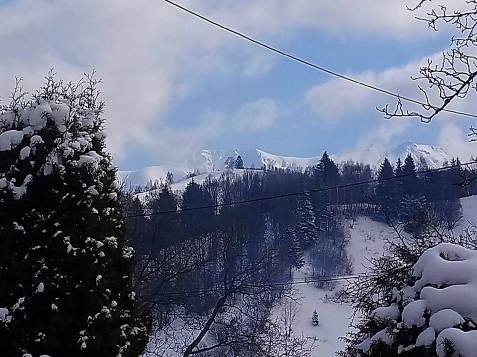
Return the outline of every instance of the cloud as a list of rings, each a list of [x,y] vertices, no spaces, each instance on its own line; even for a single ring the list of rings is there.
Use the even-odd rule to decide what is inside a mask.
[[[381,109],[388,105],[391,112],[396,108],[397,99],[390,95],[338,78],[334,78],[326,82],[309,89],[305,96],[305,100],[315,113],[327,120],[335,121],[343,117],[347,114],[365,110],[373,111],[377,108]],[[433,64],[440,64],[442,60],[442,54],[439,52],[417,61],[409,63],[404,66],[391,68],[380,72],[369,71],[361,73],[351,73],[347,75],[355,80],[384,90],[397,95],[425,103],[426,98],[420,90],[419,86],[425,90],[430,101],[433,105],[438,106],[443,104],[438,95],[437,87],[429,88],[427,80],[411,80],[420,76],[419,69],[427,64],[429,58]],[[476,114],[475,103],[477,96],[476,90],[470,89],[464,100],[457,98],[446,108],[472,114]],[[419,105],[402,99],[404,112],[409,111],[415,111],[425,114],[430,114]],[[442,111],[434,120],[459,120],[465,117]],[[470,55],[477,55],[477,49],[470,48],[466,51]]]
[[[192,126],[185,129],[175,129],[168,126],[160,129],[161,133],[163,137],[155,143],[151,150],[156,156],[160,156],[167,152],[167,156],[163,158],[163,162],[169,164],[176,164],[189,157],[191,153],[196,153],[204,149],[209,141],[222,135],[226,129],[225,121],[225,117],[222,113],[214,111],[209,111],[203,115],[202,119],[196,126]]]
[[[465,134],[460,126],[452,122],[448,122],[443,124],[441,128],[439,137],[438,146],[442,148],[446,153],[452,157],[459,157],[462,162],[468,161],[471,157],[477,157],[477,142],[469,142],[469,137]]]
[[[273,99],[262,98],[254,102],[250,102],[245,104],[239,108],[234,116],[234,126],[237,131],[257,131],[266,129],[272,126],[275,122],[278,116],[278,108]]]
[[[273,68],[275,57],[222,30],[213,27],[161,1],[155,0],[88,0],[78,1],[17,0],[0,6],[0,81],[5,84],[0,90],[4,103],[14,85],[14,76],[23,76],[26,90],[34,91],[41,85],[44,77],[52,67],[57,71],[60,78],[74,81],[95,69],[104,82],[101,88],[106,105],[108,148],[116,158],[124,157],[130,144],[139,145],[148,150],[158,153],[158,160],[205,143],[202,133],[207,139],[220,133],[205,122],[184,131],[176,129],[165,119],[167,111],[175,99],[198,89],[200,83],[209,77],[226,76],[259,76]],[[299,2],[291,0],[196,1],[184,0],[182,4],[233,28],[268,42],[283,37],[289,40],[291,31],[309,28],[321,29],[345,36],[351,33],[364,33],[403,37],[415,36],[417,30],[426,27],[414,20],[414,14],[404,10],[408,0],[381,1],[367,0],[360,1],[338,0],[330,2]],[[276,118],[276,107],[272,101],[264,99],[253,104],[245,104],[237,114],[237,130],[260,130],[273,124]],[[355,98],[355,107],[367,99],[367,95]],[[433,35],[431,31],[422,31],[423,36]],[[329,111],[338,106],[329,104]]]
[[[335,157],[338,162],[345,161],[351,158],[355,161],[376,164],[379,157],[374,149],[378,149],[378,152],[382,152],[379,149],[390,147],[393,143],[393,139],[404,133],[410,126],[412,122],[412,119],[407,118],[403,118],[398,120],[385,120],[378,126],[364,137],[360,139],[352,149],[345,150],[337,155]]]
[[[216,0],[214,10],[210,11],[211,16],[223,23],[232,26],[236,29],[254,33],[267,32],[282,32],[292,28],[315,28],[348,36],[352,34],[376,34],[390,36],[396,38],[406,38],[420,36],[433,36],[432,31],[426,31],[427,26],[424,22],[415,20],[416,15],[424,15],[431,5],[427,4],[417,12],[408,11],[409,0],[378,1],[370,0],[355,1],[343,0],[337,0],[326,2],[313,2],[286,0],[263,0],[259,2],[247,1],[224,1],[219,4]],[[200,6],[189,1],[192,8],[205,11],[206,5]]]
[[[385,147],[389,146],[394,138],[400,135],[406,131],[410,126],[412,119],[406,118],[401,118],[394,120],[384,120],[377,128],[373,130],[367,135],[363,138],[359,140],[357,146],[358,148],[381,147]]]
[[[318,114],[329,120],[336,120],[348,113],[369,109],[374,110],[375,107],[382,108],[388,103],[396,103],[396,98],[375,90],[338,78],[334,78],[324,83],[313,87],[306,93],[305,99],[309,106]],[[376,72],[352,73],[347,76],[361,82],[403,96],[420,100],[424,99],[417,86],[417,82],[411,80],[411,76],[417,76],[419,68],[425,64],[427,58],[417,62],[413,62],[401,67],[392,68],[381,72]],[[416,106],[405,102],[406,108],[413,110],[418,108]],[[393,104],[390,104],[390,109],[393,109]]]

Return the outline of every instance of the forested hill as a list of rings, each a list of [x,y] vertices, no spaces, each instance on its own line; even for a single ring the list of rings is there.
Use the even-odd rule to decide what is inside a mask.
[[[464,186],[458,185],[467,172],[467,167],[458,167],[458,160],[453,160],[444,168],[433,171],[422,165],[417,166],[411,155],[393,165],[386,158],[376,172],[368,165],[350,162],[337,165],[325,152],[316,165],[304,170],[261,170],[227,169],[218,177],[210,176],[198,183],[192,178],[183,191],[172,192],[169,183],[164,183],[139,195],[135,192],[126,193],[123,198],[128,234],[141,259],[138,272],[143,275],[139,290],[145,304],[152,306],[156,316],[158,333],[177,333],[177,320],[197,327],[196,332],[185,332],[176,351],[197,350],[199,344],[211,356],[233,350],[241,356],[260,356],[262,348],[281,348],[279,342],[295,345],[298,351],[307,352],[307,344],[277,325],[271,318],[270,311],[288,294],[294,271],[308,264],[311,270],[310,277],[322,288],[330,285],[329,278],[352,273],[352,264],[347,255],[351,222],[360,215],[389,224],[398,222],[408,234],[418,237],[430,226],[452,229],[463,215],[459,198],[475,193],[476,189],[474,182]]]

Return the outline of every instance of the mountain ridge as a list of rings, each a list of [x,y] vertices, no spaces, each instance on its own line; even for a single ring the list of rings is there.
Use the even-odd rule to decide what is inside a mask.
[[[321,155],[308,158],[276,155],[257,149],[248,150],[203,150],[178,165],[170,165],[150,166],[139,170],[129,171],[118,171],[118,175],[121,181],[125,183],[127,188],[143,187],[148,185],[159,184],[165,181],[168,172],[172,172],[174,182],[179,182],[189,177],[196,175],[221,172],[225,170],[225,161],[230,157],[234,158],[241,156],[245,168],[257,168],[303,170],[307,167],[314,166],[320,161]],[[442,166],[446,162],[451,159],[445,151],[435,146],[414,143],[409,141],[387,148],[368,148],[361,150],[348,151],[330,156],[337,164],[350,160],[370,165],[374,169],[379,167],[386,156],[393,165],[399,157],[403,162],[407,155],[411,154],[417,166],[425,164],[429,168],[434,169]]]

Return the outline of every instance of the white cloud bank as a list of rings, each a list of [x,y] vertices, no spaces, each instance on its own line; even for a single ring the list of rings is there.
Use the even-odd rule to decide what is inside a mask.
[[[382,108],[389,103],[389,110],[393,112],[396,102],[396,98],[340,79],[333,79],[327,82],[313,87],[306,94],[305,99],[308,104],[321,119],[332,121],[339,121],[347,115],[361,111],[374,112],[370,117],[374,119],[377,113],[375,108]],[[418,62],[414,62],[402,67],[393,68],[380,72],[370,72],[351,74],[352,78],[409,98],[424,100],[423,94],[418,88],[418,84],[427,89],[432,103],[439,104],[435,91],[428,91],[425,81],[411,81],[411,76],[416,77],[420,67],[426,63],[427,57]],[[462,129],[476,123],[477,119],[443,112],[433,119],[440,127],[440,133],[438,145],[446,151],[449,155],[458,156],[466,160],[472,155],[477,157],[477,143],[469,143],[469,139]],[[385,120],[377,127],[359,140],[354,150],[361,150],[372,147],[385,147],[391,144],[393,139],[403,133],[418,122],[420,118],[395,118]],[[448,109],[451,109],[472,114],[477,114],[477,93],[472,88],[464,100],[456,99]],[[423,112],[421,107],[403,100],[403,109]],[[429,56],[435,63],[439,63],[441,56],[440,52]]]
[[[255,131],[267,129],[274,124],[278,116],[278,108],[274,100],[266,98],[262,98],[257,101],[247,103],[239,108],[234,117],[234,127],[239,131],[245,132],[246,131]]]
[[[461,127],[454,123],[450,122],[444,124],[440,133],[438,144],[446,153],[453,157],[459,157],[462,162],[467,162],[471,158],[477,158],[477,142],[469,142],[469,138],[467,134],[463,131]]]
[[[34,90],[40,86],[45,75],[53,67],[64,80],[75,80],[95,69],[104,82],[101,88],[107,107],[108,148],[117,159],[123,157],[129,144],[136,144],[156,153],[159,160],[168,156],[170,151],[185,153],[185,148],[203,146],[209,138],[220,134],[220,130],[204,123],[195,128],[184,130],[173,130],[163,117],[174,99],[195,89],[196,83],[210,76],[220,76],[236,70],[236,75],[255,76],[271,70],[273,66],[273,56],[251,47],[242,40],[188,15],[160,0],[86,0],[78,1],[16,0],[0,7],[0,80],[3,85],[0,92],[4,103],[14,85],[14,75],[24,77],[26,90]],[[430,32],[424,31],[425,25],[414,20],[414,14],[404,10],[409,0],[357,1],[339,0],[324,2],[311,2],[287,0],[200,1],[187,0],[180,3],[249,35],[267,39],[288,34],[289,30],[308,28],[318,28],[347,36],[351,32],[387,35],[394,37],[416,36],[416,32],[428,36]],[[271,102],[261,101],[256,104],[245,105],[237,117],[241,123],[238,128],[260,129],[272,125],[276,117],[276,108]],[[260,118],[253,122],[248,115],[256,109]],[[356,94],[355,106],[367,99]],[[328,103],[330,112],[339,104]],[[317,101],[316,95],[311,94],[313,103]]]

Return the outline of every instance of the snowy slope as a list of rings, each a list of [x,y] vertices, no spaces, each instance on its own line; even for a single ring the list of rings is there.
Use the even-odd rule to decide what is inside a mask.
[[[344,343],[340,340],[340,336],[345,336],[349,330],[349,326],[353,321],[353,308],[347,303],[340,304],[332,302],[327,298],[333,295],[341,286],[336,287],[332,290],[317,289],[313,283],[306,283],[306,279],[311,280],[311,268],[306,265],[302,268],[294,272],[294,276],[296,295],[296,303],[291,302],[296,310],[295,319],[293,325],[295,335],[307,337],[314,341],[315,350],[312,357],[335,357],[335,352],[344,348]],[[350,243],[347,249],[354,266],[353,275],[365,272],[371,258],[385,254],[384,239],[394,237],[392,229],[387,225],[380,222],[376,222],[367,217],[359,217],[354,221],[348,221],[350,229]],[[472,222],[477,222],[477,195],[461,199],[463,210],[463,218],[459,223],[456,229],[457,235]],[[184,340],[184,331],[179,324],[172,337],[177,341]],[[319,314],[320,326],[311,325],[311,317],[314,310]],[[273,313],[278,316],[286,304],[282,301]],[[160,348],[168,357],[177,356],[172,350],[165,351]]]
[[[150,183],[157,183],[164,182],[167,172],[171,172],[174,177],[174,182],[179,182],[192,173],[197,175],[220,172],[224,170],[225,162],[229,156],[235,158],[240,155],[243,160],[245,168],[260,168],[264,166],[268,169],[278,168],[283,169],[302,170],[308,167],[316,165],[322,156],[306,158],[293,157],[274,155],[258,149],[252,150],[204,150],[178,165],[153,166],[134,171],[118,171],[121,180],[125,181],[125,188],[143,187]],[[406,142],[389,148],[371,148],[346,152],[330,156],[336,163],[351,160],[368,164],[375,168],[379,167],[385,157],[394,165],[399,156],[403,162],[409,152],[418,166],[422,156],[430,169],[441,167],[444,162],[452,159],[441,149],[434,146],[417,144],[410,142]]]
[[[334,357],[336,352],[345,346],[338,338],[347,334],[353,311],[350,305],[331,302],[325,297],[335,292],[315,288],[312,284],[296,284],[297,291],[301,298],[301,304],[295,326],[295,334],[316,338],[316,347],[314,356],[327,357]],[[375,257],[384,254],[383,240],[387,237],[393,237],[392,229],[385,224],[377,222],[365,217],[359,217],[350,231],[351,235],[351,240],[348,250],[354,265],[354,275],[364,272],[369,265],[368,261],[371,257]],[[477,224],[477,195],[461,199],[463,210],[463,217],[455,229],[455,234],[459,234],[464,229],[474,222]],[[306,266],[295,273],[294,281],[303,281],[311,275]],[[320,317],[320,325],[316,327],[312,326],[311,321],[312,312],[316,309]]]
[[[333,303],[326,298],[341,287],[336,287],[334,291],[318,289],[312,284],[296,284],[296,290],[301,299],[300,310],[297,317],[295,327],[295,334],[299,336],[303,335],[315,339],[315,348],[314,356],[327,357],[335,357],[335,352],[344,348],[344,344],[338,337],[346,335],[352,320],[353,310],[350,305]],[[384,254],[383,238],[393,236],[390,227],[382,223],[373,221],[369,218],[359,217],[350,230],[351,240],[348,250],[354,265],[354,275],[364,272],[369,264],[368,259]],[[310,269],[306,266],[294,274],[294,281],[303,281],[311,276]],[[312,326],[311,321],[312,312],[316,309],[319,315],[320,321],[320,326]]]

